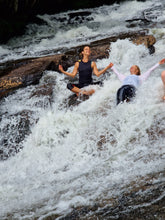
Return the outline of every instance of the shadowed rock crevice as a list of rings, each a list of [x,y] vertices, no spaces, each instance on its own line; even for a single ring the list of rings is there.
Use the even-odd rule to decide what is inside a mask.
[[[13,115],[8,115],[4,114],[0,116],[1,127],[0,132],[1,136],[0,141],[0,160],[6,160],[8,157],[13,156],[17,153],[23,148],[22,143],[22,142],[30,133],[30,128],[35,122],[36,124],[36,120],[32,120],[32,118],[33,112],[24,110],[24,111],[18,113]],[[2,122],[3,120],[3,124]]]

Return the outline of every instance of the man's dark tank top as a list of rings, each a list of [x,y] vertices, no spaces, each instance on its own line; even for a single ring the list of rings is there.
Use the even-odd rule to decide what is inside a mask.
[[[91,61],[89,61],[86,63],[85,63],[82,61],[80,61],[79,64],[79,69],[78,67],[79,75],[79,84],[88,85],[92,83],[92,74]]]

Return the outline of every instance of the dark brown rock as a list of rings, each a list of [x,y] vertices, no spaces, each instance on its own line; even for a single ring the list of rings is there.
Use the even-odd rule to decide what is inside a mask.
[[[82,95],[78,97],[76,94],[71,95],[68,99],[67,101],[66,99],[66,103],[68,103],[68,107],[72,106],[76,106],[80,104],[80,103],[89,99],[89,96],[87,95]]]
[[[30,128],[33,124],[37,122],[38,119],[34,118],[33,117],[33,113],[34,112],[25,110],[23,111],[22,111],[13,115],[9,115],[5,114],[4,115],[0,115],[0,121],[3,120],[3,117],[11,122],[9,123],[8,123],[2,127],[2,125],[1,124],[1,128],[3,132],[3,138],[1,139],[0,146],[2,147],[0,150],[0,160],[6,160],[8,157],[13,156],[20,151],[23,147],[22,143],[25,138],[31,133]]]
[[[87,219],[94,220],[92,219],[119,220],[143,220],[145,219],[150,220],[161,219],[165,219],[165,197],[163,196],[164,192],[164,183],[160,181],[153,184],[151,184],[152,179],[157,179],[160,173],[155,173],[144,178],[138,179],[126,186],[118,196],[104,199],[103,197],[102,202],[100,197],[98,201],[97,200],[93,206],[84,206],[74,207],[72,211],[64,217],[61,217],[62,220]],[[54,216],[49,215],[45,220],[50,219]],[[118,186],[115,187],[118,189]]]
[[[0,98],[8,94],[12,91],[21,87],[23,87],[34,84],[37,84],[42,76],[44,71],[45,71],[52,61],[53,61],[56,67],[56,69],[58,69],[58,65],[60,60],[61,60],[62,55],[53,55],[55,56],[50,56],[38,58],[30,60],[28,58],[28,61],[24,64],[20,66],[15,68],[7,73],[7,74],[0,77]]]
[[[154,36],[150,35],[146,36],[141,36],[135,37],[132,39],[133,43],[138,44],[136,45],[144,44],[147,48],[155,44],[156,42],[156,40]]]
[[[52,86],[52,84],[46,84],[39,86],[36,91],[34,91],[30,97],[31,98],[34,96],[40,97],[41,96],[50,96],[51,97],[53,93]]]
[[[51,106],[53,99],[53,84],[51,83],[46,83],[48,84],[44,84],[37,87],[35,91],[34,90],[29,98],[30,98],[30,99],[34,97],[36,98],[37,97],[36,101],[35,102],[35,106],[45,108],[47,108]]]
[[[5,160],[19,152],[23,147],[22,143],[28,134],[29,135],[31,132],[31,126],[37,122],[39,118],[36,118],[36,113],[34,117],[34,111],[24,110],[22,111],[12,115],[8,115],[7,113],[0,115],[0,122],[4,119],[10,121],[5,126],[1,127],[3,135],[2,134],[3,137],[0,142],[0,146],[2,147],[0,150],[0,160]],[[29,98],[30,99],[34,98],[33,103],[36,107],[42,108],[46,108],[50,107],[53,100],[53,83],[46,83],[38,86],[32,93]],[[14,121],[14,123],[11,122]]]

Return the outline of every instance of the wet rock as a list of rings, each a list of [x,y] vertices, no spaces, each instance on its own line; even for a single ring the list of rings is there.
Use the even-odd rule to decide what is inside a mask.
[[[149,27],[157,26],[157,25],[161,27],[163,24],[162,20],[161,23],[158,18],[162,15],[162,5],[160,4],[158,5],[152,5],[152,7],[147,9],[146,9],[139,14],[134,16],[134,17],[127,19],[126,22],[128,22],[127,28],[128,27],[146,27],[151,28]]]
[[[39,86],[35,92],[33,92],[31,96],[30,97],[30,98],[34,96],[40,97],[41,96],[47,96],[51,97],[53,93],[52,86],[52,84],[46,84],[48,85],[43,85]]]
[[[80,24],[84,22],[85,20],[90,21],[94,19],[91,18],[87,16],[91,15],[91,12],[87,11],[80,11],[78,12],[72,12],[68,14],[69,18],[68,20],[68,24],[72,24],[76,23]]]
[[[76,96],[78,95],[74,94],[72,95],[68,98],[69,99],[64,102],[66,102],[68,107],[75,106],[76,106],[83,102],[84,101],[88,100],[89,98],[89,96],[87,95],[82,95],[78,97]]]
[[[115,195],[109,198],[105,197],[106,193],[102,195],[102,198],[100,197],[96,199],[93,205],[89,205],[79,206],[70,207],[71,211],[65,215],[55,214],[57,213],[52,212],[52,214],[45,213],[45,217],[41,218],[44,220],[53,220],[57,218],[63,220],[76,220],[80,219],[93,220],[98,219],[103,220],[101,219],[108,220],[165,220],[165,198],[164,194],[165,186],[164,179],[165,175],[165,171],[162,171],[161,174],[159,172],[148,175],[145,177],[138,178],[133,181],[128,185],[124,186],[121,190],[120,194]],[[14,213],[8,213],[6,220],[7,220],[9,216],[11,219]],[[37,207],[32,207],[31,212],[35,213],[37,208]],[[119,186],[115,185],[113,190],[119,190]],[[162,180],[157,181],[161,175]],[[38,216],[34,219],[37,219],[41,216]],[[40,204],[39,208],[41,208]]]
[[[25,59],[11,60],[4,63],[1,63],[0,66],[0,77],[1,77],[7,74],[13,70],[29,63],[30,63],[33,58],[27,58]]]
[[[99,140],[99,141],[97,142],[98,150],[104,150],[104,146],[107,142],[108,143],[112,146],[114,146],[117,142],[117,141],[113,135],[110,133],[108,131],[106,135],[100,135]]]
[[[156,40],[154,36],[150,35],[146,36],[141,36],[135,37],[132,39],[133,43],[138,44],[136,45],[144,44],[147,48],[155,44],[156,42]]]
[[[4,96],[9,94],[16,89],[20,88],[21,87],[25,87],[29,85],[37,84],[40,82],[39,81],[43,75],[43,73],[49,66],[51,62],[54,62],[55,68],[56,69],[58,69],[58,65],[61,59],[62,55],[52,55],[54,56],[40,57],[42,58],[31,59],[25,60],[25,63],[24,63],[18,67],[17,66],[12,68],[14,69],[10,71],[6,74],[2,73],[2,70],[1,72],[3,76],[1,77],[0,78],[0,98],[4,97]]]
[[[13,156],[17,153],[23,148],[23,144],[22,144],[26,137],[27,136],[31,133],[30,127],[37,122],[38,119],[33,117],[33,112],[24,110],[24,111],[18,113],[13,115],[9,115],[5,114],[0,116],[0,121],[1,125],[0,132],[1,135],[0,140],[0,160],[6,160],[8,157]]]
[[[8,115],[8,113],[6,113],[2,115],[0,115],[0,122],[1,126],[0,131],[0,160],[5,160],[19,152],[23,147],[23,142],[27,136],[31,133],[31,126],[32,126],[37,123],[38,119],[34,113],[33,111],[25,110],[23,110],[23,111],[13,115]],[[33,105],[40,108],[47,108],[51,106],[53,99],[53,86],[54,86],[53,82],[49,84],[49,79],[47,84],[46,81],[47,81],[45,78],[45,84],[41,85],[38,85],[32,93],[29,98],[29,99],[33,99]]]
[[[141,220],[145,219],[150,220],[161,219],[161,220],[165,219],[165,202],[164,191],[165,187],[163,181],[155,182],[154,184],[150,184],[153,179],[157,179],[160,175],[159,173],[155,173],[144,178],[138,179],[125,187],[122,191],[119,196],[110,198],[103,198],[102,203],[100,198],[93,206],[88,206],[74,207],[71,213],[68,214],[64,217],[59,218],[63,220],[86,219],[96,219],[115,220],[113,219],[120,220]],[[162,174],[165,176],[165,173]]]
[[[134,43],[137,45],[144,44],[148,49],[150,54],[153,54],[155,52],[155,48],[154,45],[156,42],[156,40],[154,36],[150,35],[146,36],[141,36],[133,38],[132,41]]]
[[[38,86],[34,92],[33,90],[33,92],[29,98],[31,99],[35,97],[35,98],[37,97],[36,101],[35,102],[35,106],[39,107],[46,108],[50,107],[53,101],[53,84],[49,83],[50,84],[46,84]]]
[[[146,130],[146,132],[148,135],[149,141],[151,141],[151,143],[152,143],[159,139],[165,138],[165,131],[164,127],[165,117],[163,117],[162,116],[161,121],[158,117],[159,116],[154,117],[154,122],[150,128]]]

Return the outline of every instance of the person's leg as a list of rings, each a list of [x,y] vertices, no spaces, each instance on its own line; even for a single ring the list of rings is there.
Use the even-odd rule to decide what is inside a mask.
[[[81,91],[78,87],[74,86],[71,90],[73,92],[78,96],[79,95]]]
[[[90,91],[83,90],[79,84],[73,84],[69,83],[68,85],[67,83],[67,88],[73,92],[78,96],[81,94],[86,95],[91,95],[96,91],[93,89],[88,90]]]
[[[95,91],[94,89],[90,89],[90,90],[85,91],[87,90],[81,90],[81,93],[84,95],[91,95],[96,92]]]
[[[68,89],[73,92],[78,96],[78,95],[80,91],[80,90],[77,86],[79,85],[77,84],[68,83],[67,86]]]
[[[161,76],[161,77],[164,87],[165,90],[165,71],[162,71]],[[165,94],[163,97],[163,100],[165,100]]]

